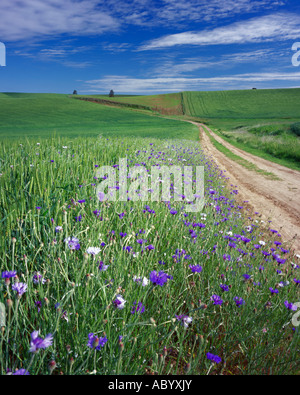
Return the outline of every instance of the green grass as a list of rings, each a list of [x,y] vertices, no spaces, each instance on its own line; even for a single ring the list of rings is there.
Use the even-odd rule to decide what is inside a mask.
[[[254,90],[252,90],[197,92],[184,92],[183,97],[184,107],[186,115],[214,120],[213,119],[241,120],[245,119],[257,121],[258,123],[259,119],[280,120],[295,119],[300,118],[300,88],[295,89]]]
[[[235,154],[229,149],[215,139],[208,131],[205,127],[203,129],[209,138],[212,144],[221,152],[227,157],[232,160],[238,163],[247,169],[258,173],[269,179],[276,180],[280,180],[280,178],[275,175],[271,172],[268,172],[259,168],[259,167],[243,158]]]
[[[295,170],[300,170],[300,139],[291,133],[290,134],[289,127],[286,131],[284,127],[272,126],[271,128],[267,125],[265,126],[248,129],[244,129],[233,131],[226,131],[226,132],[213,128],[214,131],[222,138],[234,146],[252,154]]]
[[[72,99],[68,95],[50,94],[1,93],[0,98],[0,138],[23,138],[33,136],[40,138],[56,135],[70,137],[103,135],[104,136],[135,136],[161,138],[179,138],[183,137],[194,140],[198,139],[198,132],[196,127],[192,125],[179,123],[174,120],[160,118],[135,112],[129,109],[120,109]]]

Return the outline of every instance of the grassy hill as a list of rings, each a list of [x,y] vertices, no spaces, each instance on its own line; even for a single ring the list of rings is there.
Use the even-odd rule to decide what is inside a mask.
[[[155,117],[149,114],[135,112],[131,109],[121,109],[73,99],[70,95],[56,94],[0,93],[0,138],[8,137],[15,138],[34,136],[41,138],[50,136],[54,134],[71,137],[82,136],[95,136],[101,134],[105,136],[134,136],[164,138],[183,138],[196,140],[199,132],[195,126],[170,119],[166,119]]]
[[[270,89],[266,90],[247,90],[225,91],[195,92],[183,92],[183,106],[185,115],[204,119],[210,124],[228,129],[244,126],[262,123],[282,123],[293,122],[300,118],[300,89]]]

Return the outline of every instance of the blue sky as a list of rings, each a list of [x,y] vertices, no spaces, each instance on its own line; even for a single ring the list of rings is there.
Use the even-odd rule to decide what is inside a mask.
[[[152,94],[202,90],[218,90],[260,88],[300,87],[300,66],[292,65],[292,57],[298,55],[292,49],[293,44],[300,41],[300,0],[257,1],[239,0],[189,0],[181,2],[177,0],[134,0],[130,1],[106,0],[0,0],[0,41],[6,46],[6,66],[0,67],[0,92],[29,92],[72,93],[74,89],[83,94],[108,94],[111,88],[118,94]]]

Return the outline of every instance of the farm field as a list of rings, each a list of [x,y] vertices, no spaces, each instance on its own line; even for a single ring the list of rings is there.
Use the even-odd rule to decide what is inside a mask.
[[[0,374],[145,375],[194,375],[299,374],[299,327],[294,319],[299,293],[300,258],[283,239],[279,230],[262,221],[245,199],[240,199],[239,188],[227,180],[227,175],[200,146],[198,127],[189,123],[72,99],[65,95],[1,94],[0,99],[0,223],[0,328]],[[196,180],[196,166],[204,166],[204,207],[200,212],[188,212],[189,203],[170,175],[170,199],[165,201],[152,199],[151,173],[167,164],[173,173],[177,167],[189,166],[193,168],[192,180],[183,178],[185,186]],[[96,192],[98,185],[106,179],[107,171],[99,172],[103,166],[112,166],[117,177],[107,190],[117,194],[125,177],[119,163],[120,158],[127,158],[126,199],[121,201],[106,200]],[[145,169],[149,182],[140,176],[136,169]],[[138,199],[146,182],[146,199]]]
[[[55,94],[1,93],[0,98],[0,138],[14,138],[31,137],[42,138],[56,135],[65,137],[94,136],[101,134],[105,136],[135,136],[161,138],[180,138],[184,134],[185,138],[197,140],[198,136],[197,128],[188,124],[183,125],[171,119],[165,119],[154,117],[150,114],[141,114],[128,109],[119,109],[72,99],[67,95]]]
[[[300,148],[299,132],[296,134],[290,129],[300,121],[300,89],[245,90],[233,91],[187,92],[176,94],[149,96],[117,96],[112,98],[102,95],[92,96],[96,98],[117,103],[148,106],[148,111],[158,112],[179,119],[186,119],[205,123],[227,141],[239,148],[258,156],[294,169],[300,169],[300,162],[299,158]]]

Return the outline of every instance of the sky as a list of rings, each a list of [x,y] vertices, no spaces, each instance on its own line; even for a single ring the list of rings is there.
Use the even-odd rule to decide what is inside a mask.
[[[0,92],[72,93],[76,89],[79,94],[108,94],[112,88],[116,94],[156,94],[186,91],[201,91],[242,89],[289,88],[300,87],[300,0],[261,0],[257,1],[241,0],[160,0],[102,0],[0,0]]]

